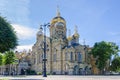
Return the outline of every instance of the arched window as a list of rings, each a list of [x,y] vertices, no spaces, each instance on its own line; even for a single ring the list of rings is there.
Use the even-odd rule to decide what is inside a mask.
[[[81,53],[78,53],[78,62],[82,62],[82,57]]]
[[[39,54],[39,62],[42,62],[43,58],[43,54]]]
[[[57,55],[55,53],[53,56],[53,61],[56,61]]]
[[[77,61],[77,54],[75,52],[75,61]]]
[[[70,61],[73,61],[73,52],[71,52],[70,55]]]
[[[40,54],[40,62],[42,62],[44,57],[43,54]]]
[[[39,55],[39,63],[40,63],[42,58],[40,53]]]
[[[65,71],[68,71],[69,69],[69,64],[65,64]]]
[[[67,62],[68,58],[68,53],[66,51],[65,55],[65,59]]]
[[[36,62],[36,58],[34,58],[34,65]]]

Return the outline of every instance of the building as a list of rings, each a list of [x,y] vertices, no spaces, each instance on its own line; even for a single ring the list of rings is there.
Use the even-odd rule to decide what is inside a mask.
[[[31,65],[30,61],[31,57],[31,53],[30,49],[28,53],[25,49],[23,52],[21,52],[15,51],[15,58],[16,56],[14,63],[9,64],[5,65],[5,64],[0,65],[0,75],[18,75],[23,74],[21,75],[26,74],[30,74],[26,72],[31,69]]]
[[[31,60],[31,51],[29,49],[28,53],[25,49],[23,52],[20,52],[16,51],[15,54],[16,58],[18,59],[16,69],[17,67],[16,71],[18,75],[22,74],[20,75],[30,74],[26,72],[31,68],[30,58]]]
[[[50,30],[50,37],[47,37],[48,36],[44,35],[42,29],[39,30],[37,34],[37,40],[35,44],[33,45],[32,50],[31,65],[32,63],[31,69],[35,70],[37,73],[41,72],[42,74],[43,70],[43,53],[44,55],[43,48],[44,50],[43,43],[44,42],[43,40],[44,36],[46,36],[46,47],[47,47],[46,52],[47,61],[46,65],[47,69],[47,73],[52,74],[72,74],[76,75],[81,74],[91,74],[91,66],[89,62],[90,62],[88,58],[88,52],[89,46],[83,45],[79,43],[80,34],[79,36],[76,25],[75,27],[74,34],[72,35],[70,35],[70,31],[69,30],[69,34],[68,38],[66,34],[67,32],[67,27],[65,19],[62,17],[61,16],[59,10],[57,10],[57,15],[51,20],[50,25],[49,32]]]

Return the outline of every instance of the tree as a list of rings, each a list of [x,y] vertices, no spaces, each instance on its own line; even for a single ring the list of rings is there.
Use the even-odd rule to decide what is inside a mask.
[[[14,63],[15,59],[15,55],[13,51],[7,51],[5,54],[5,65]]]
[[[3,63],[3,57],[1,52],[0,55],[0,67]]]
[[[120,57],[115,57],[117,58],[114,58],[110,67],[111,70],[116,72],[120,72]]]
[[[94,45],[94,46],[91,51],[90,54],[94,55],[93,56],[96,60],[96,64],[102,75],[105,68],[108,64],[107,65],[108,59],[110,63],[111,57],[113,55],[117,55],[117,54],[119,50],[118,51],[118,47],[115,43],[111,42],[108,42],[102,41],[100,42],[96,42]]]
[[[15,32],[13,28],[10,24],[10,23],[5,20],[5,19],[0,16],[0,52],[2,52],[2,53],[6,51],[8,51],[15,48],[18,44],[17,41],[17,37]]]
[[[16,60],[15,55],[13,51],[7,51],[4,56],[5,56],[5,60],[4,61],[5,65],[8,65],[8,70],[10,75],[11,70],[10,72],[11,68],[10,70],[11,66],[11,63],[12,65],[15,61]]]

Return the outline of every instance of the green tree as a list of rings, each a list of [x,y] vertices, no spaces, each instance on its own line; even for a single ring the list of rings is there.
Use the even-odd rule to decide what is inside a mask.
[[[112,62],[111,66],[110,67],[111,70],[116,72],[120,72],[120,57],[115,57]]]
[[[0,55],[0,67],[3,63],[3,57],[1,52]]]
[[[118,48],[119,48],[115,43],[111,42],[110,42],[100,41],[102,42],[97,42],[95,43],[93,48],[92,49],[90,53],[92,54],[95,59],[96,57],[96,64],[102,75],[105,68],[107,65],[106,66],[108,59],[110,63],[111,57],[113,55],[117,55],[119,50]]]
[[[7,51],[5,54],[5,65],[9,64],[13,64],[16,58],[15,57],[15,53],[12,51]]]
[[[11,64],[14,64],[16,59],[15,54],[13,51],[8,51],[4,53],[6,54],[4,55],[5,57],[4,56],[5,60],[4,61],[5,65],[9,66],[8,67],[9,75],[11,71],[10,72]]]
[[[8,51],[15,48],[18,44],[17,39],[17,37],[15,32],[13,28],[10,24],[10,23],[6,21],[3,17],[0,16],[0,52],[2,52],[2,53],[6,51]]]

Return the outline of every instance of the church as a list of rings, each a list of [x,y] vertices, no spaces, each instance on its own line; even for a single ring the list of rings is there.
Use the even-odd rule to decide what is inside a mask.
[[[46,69],[48,74],[59,74],[70,75],[91,74],[91,66],[89,58],[89,53],[88,55],[89,50],[89,46],[80,44],[79,42],[80,36],[77,30],[77,26],[76,25],[74,31],[73,35],[70,34],[70,30],[69,33],[68,37],[67,35],[67,27],[65,19],[62,16],[61,18],[60,12],[61,11],[57,10],[57,14],[56,15],[50,22],[49,31],[50,31],[50,35],[48,36],[44,35],[43,30],[42,31],[41,27],[37,33],[36,37],[36,43],[32,46],[32,50],[31,65],[31,69],[36,71],[37,73],[41,72],[42,74],[43,70],[43,58],[44,52],[43,48],[44,36],[46,37],[46,60],[47,58],[46,65]]]

